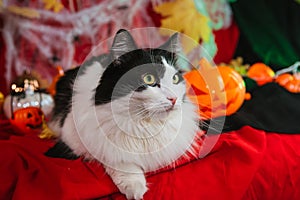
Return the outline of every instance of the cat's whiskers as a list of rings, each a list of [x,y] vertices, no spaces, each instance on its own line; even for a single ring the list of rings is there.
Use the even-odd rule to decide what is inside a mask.
[[[135,118],[139,121],[145,121],[145,120],[149,122],[149,121],[153,121],[155,118],[156,120],[155,115],[156,115],[158,110],[161,110],[161,107],[157,106],[160,104],[154,104],[152,105],[147,107],[147,108],[143,106],[138,107],[138,109],[135,109],[134,112]],[[153,109],[154,108],[156,109]]]
[[[149,115],[149,111],[144,109],[142,110],[138,111],[140,112],[134,113],[134,116],[138,119],[136,120],[147,118]]]

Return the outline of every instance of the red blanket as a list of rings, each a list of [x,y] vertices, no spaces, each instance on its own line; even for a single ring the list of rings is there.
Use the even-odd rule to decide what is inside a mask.
[[[147,176],[149,190],[145,195],[145,199],[256,199],[300,199],[300,167],[300,135],[296,134],[293,135],[270,133],[254,129],[248,126],[244,126],[239,130],[221,134],[216,144],[209,154],[203,158],[183,161],[174,168],[162,170]],[[57,158],[51,158],[44,156],[44,152],[53,145],[53,141],[39,139],[33,136],[15,136],[7,120],[1,120],[0,127],[0,199],[78,199],[124,199],[124,196],[120,194],[108,175],[106,175],[101,165],[95,162],[86,162],[80,159],[74,160],[69,160]],[[217,136],[211,136],[205,139],[204,145],[209,145]]]

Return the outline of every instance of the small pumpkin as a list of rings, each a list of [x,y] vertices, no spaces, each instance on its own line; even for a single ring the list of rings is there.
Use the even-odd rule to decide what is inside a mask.
[[[200,63],[200,68],[197,70],[193,70],[189,72],[185,75],[187,82],[187,94],[193,102],[199,106],[199,111],[200,118],[204,119],[208,119],[212,118],[226,115],[230,115],[237,111],[242,104],[244,100],[245,92],[245,85],[243,80],[241,76],[233,69],[227,66],[214,67],[205,59],[201,59],[199,65]]]
[[[248,70],[247,75],[250,79],[251,78],[256,81],[259,86],[263,85],[269,82],[272,82],[275,75],[274,71],[270,68],[270,67],[263,63],[254,63]]]
[[[14,128],[19,132],[20,132],[25,135],[25,134],[29,135],[33,134],[37,134],[41,132],[42,128],[43,119],[43,115],[44,115],[41,109],[36,107],[28,107],[20,109],[19,109],[15,111],[10,119],[10,121]]]
[[[278,75],[275,80],[276,84],[277,83],[288,90],[290,92],[295,93],[299,93],[300,91],[300,73],[292,74],[287,73],[283,73],[283,74]]]

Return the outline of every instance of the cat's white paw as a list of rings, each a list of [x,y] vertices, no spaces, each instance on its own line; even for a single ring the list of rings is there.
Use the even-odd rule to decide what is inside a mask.
[[[113,181],[119,189],[121,193],[125,194],[127,199],[132,199],[139,200],[143,199],[143,197],[147,190],[146,181],[143,171],[140,167],[134,164],[126,163],[120,163],[116,168],[119,170],[113,169],[115,168],[106,167],[106,171],[111,177]]]
[[[145,178],[143,177],[142,177],[138,179],[137,178],[129,180],[124,180],[118,185],[117,185],[121,193],[125,194],[127,199],[132,199],[139,200],[143,199],[143,195],[145,194],[147,190]]]

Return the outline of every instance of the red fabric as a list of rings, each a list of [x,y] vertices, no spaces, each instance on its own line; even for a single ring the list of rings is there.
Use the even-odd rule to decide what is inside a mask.
[[[300,171],[299,167],[300,161],[300,135],[287,135],[272,133],[268,133],[246,126],[237,131],[222,134],[211,152],[205,157],[201,159],[182,162],[173,169],[167,169],[148,175],[147,180],[149,187],[144,199],[244,199],[300,199]],[[0,199],[87,199],[101,198],[124,199],[109,177],[105,173],[101,165],[95,162],[85,162],[79,159],[74,161],[56,158],[49,158],[42,154],[53,145],[53,141],[42,140],[32,136],[15,136],[6,119],[0,122]],[[204,147],[213,141],[216,136],[212,136],[205,139]]]
[[[219,65],[221,62],[228,63],[233,58],[239,39],[240,33],[237,25],[234,20],[231,25],[226,29],[222,29],[214,32],[215,37],[215,41],[217,45],[217,53],[214,58],[214,62]]]
[[[296,200],[300,199],[300,154],[300,135],[290,135],[271,133],[266,134],[266,152],[258,170],[253,178],[252,184],[248,188],[248,189],[243,198],[244,199],[262,199],[266,200],[271,199],[282,199]]]
[[[0,31],[0,92],[1,92],[5,95],[8,93],[7,89],[8,87],[7,82],[4,75],[5,75],[5,71],[6,71],[4,67],[5,65],[5,55],[6,49],[4,40],[2,36],[2,31]],[[0,29],[4,28],[2,26],[2,24],[3,23],[0,17]]]

